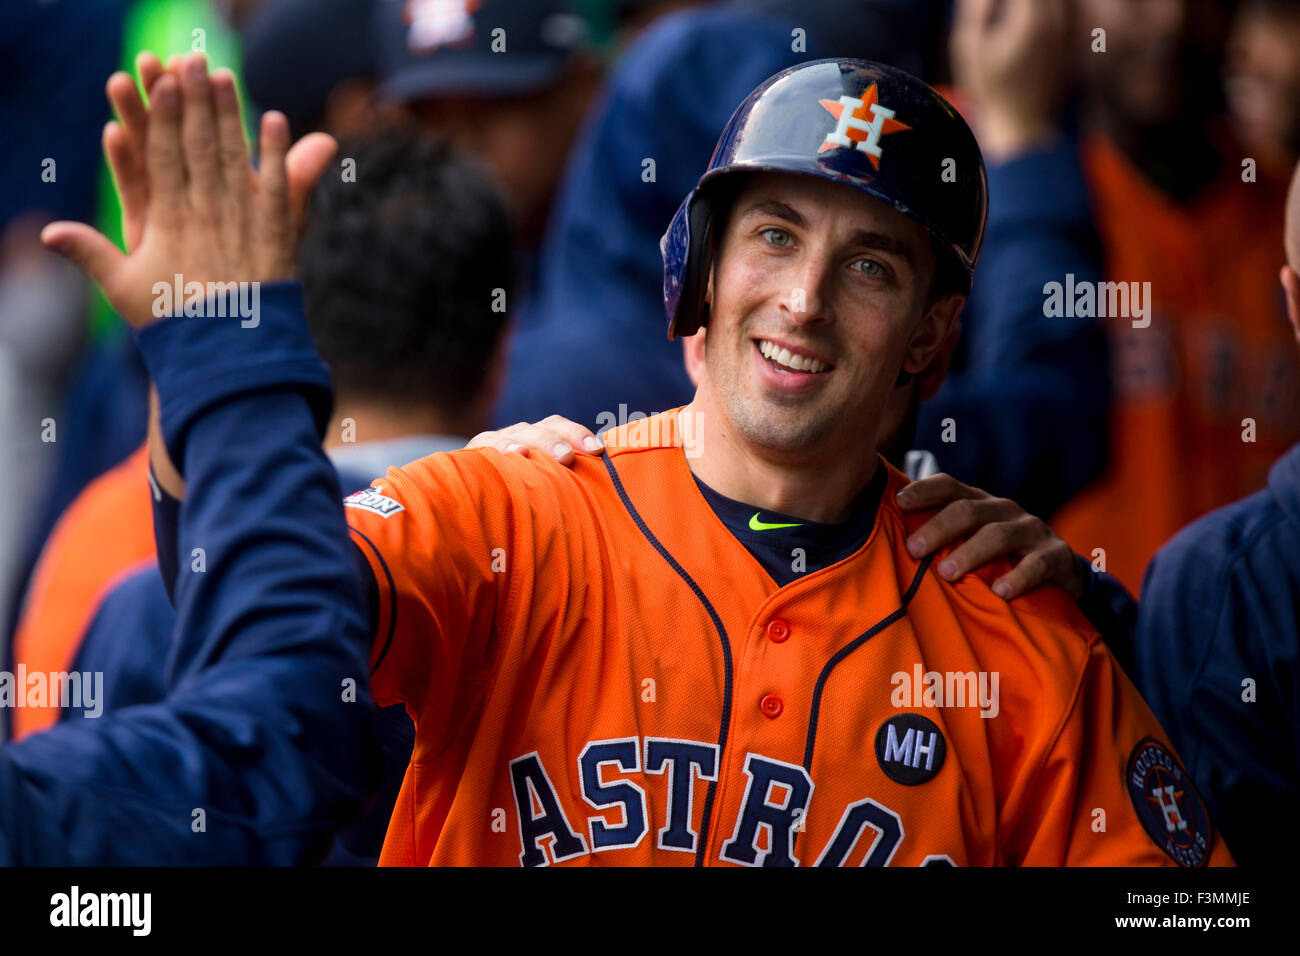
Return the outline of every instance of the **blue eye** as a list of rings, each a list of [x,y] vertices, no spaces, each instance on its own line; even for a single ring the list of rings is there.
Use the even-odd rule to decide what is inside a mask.
[[[792,239],[789,233],[784,230],[776,228],[763,229],[761,235],[772,244],[779,247],[786,247],[791,243]]]
[[[871,259],[861,259],[854,262],[854,267],[859,271],[865,275],[878,277],[886,274],[884,267],[878,261]]]

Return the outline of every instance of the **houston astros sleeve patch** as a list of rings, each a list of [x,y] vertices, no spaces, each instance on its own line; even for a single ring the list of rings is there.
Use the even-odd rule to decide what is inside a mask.
[[[1154,738],[1145,738],[1136,745],[1128,762],[1125,781],[1136,813],[1150,837],[1165,853],[1182,867],[1202,866],[1209,857],[1214,835],[1207,810],[1190,777],[1172,752]]]

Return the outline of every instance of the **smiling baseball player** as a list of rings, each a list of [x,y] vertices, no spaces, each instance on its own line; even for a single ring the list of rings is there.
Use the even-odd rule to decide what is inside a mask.
[[[910,75],[879,64],[849,60],[809,62],[768,79],[736,110],[698,187],[684,202],[663,241],[669,335],[704,335],[704,373],[692,404],[608,432],[604,454],[563,466],[545,454],[504,454],[490,447],[433,455],[396,470],[345,502],[372,609],[372,691],[379,704],[404,702],[418,726],[415,747],[380,862],[393,864],[922,865],[1200,864],[1232,862],[1163,730],[1072,602],[1054,587],[1006,603],[990,589],[1005,560],[950,582],[905,546],[927,515],[902,511],[895,499],[907,480],[875,453],[891,396],[943,348],[967,294],[982,242],[987,204],[983,164],[972,133],[944,99]],[[262,291],[262,335],[303,321],[292,286]],[[248,370],[240,389],[287,387]],[[299,573],[267,557],[266,575]],[[248,188],[232,175],[212,190]],[[180,413],[162,407],[162,431]],[[217,131],[230,99],[217,99]],[[114,289],[103,266],[88,271]],[[186,117],[197,93],[185,85]],[[279,441],[250,429],[249,441]]]
[[[350,525],[373,574],[377,626],[374,689],[378,701],[406,701],[419,725],[415,754],[389,833],[383,862],[418,863],[1054,864],[1227,861],[1200,801],[1153,717],[1069,600],[1051,589],[1006,605],[976,576],[952,585],[909,556],[903,542],[917,523],[893,504],[905,480],[872,452],[891,391],[930,362],[960,310],[980,248],[986,208],[983,165],[970,131],[932,90],[899,71],[863,62],[813,62],[768,80],[735,114],[699,187],[683,205],[663,242],[670,334],[705,336],[705,378],[690,406],[614,431],[602,460],[580,460],[571,472],[543,459],[485,453],[436,456],[393,472],[350,503]]]

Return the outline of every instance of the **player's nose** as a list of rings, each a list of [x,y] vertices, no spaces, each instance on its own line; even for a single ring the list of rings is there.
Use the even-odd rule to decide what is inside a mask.
[[[788,319],[798,325],[826,322],[832,320],[830,288],[832,278],[830,264],[819,257],[807,256],[792,277],[793,284],[783,292],[780,303],[782,311]]]

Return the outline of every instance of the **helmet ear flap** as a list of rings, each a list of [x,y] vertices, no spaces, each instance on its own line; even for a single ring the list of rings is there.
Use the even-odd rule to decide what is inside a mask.
[[[712,265],[713,239],[711,232],[712,218],[712,205],[706,190],[699,190],[691,199],[686,210],[687,239],[685,260],[676,312],[669,331],[669,338],[692,336],[707,322],[709,305],[704,301],[708,283],[708,273]]]
[[[711,305],[705,301],[709,280],[716,258],[716,249],[734,200],[751,176],[748,171],[736,171],[702,182],[679,210],[662,245],[684,252],[677,274],[679,280],[672,290],[678,293],[669,330],[669,338],[693,335],[708,322]],[[671,257],[666,251],[665,259],[666,265]],[[666,283],[666,299],[671,300]]]

